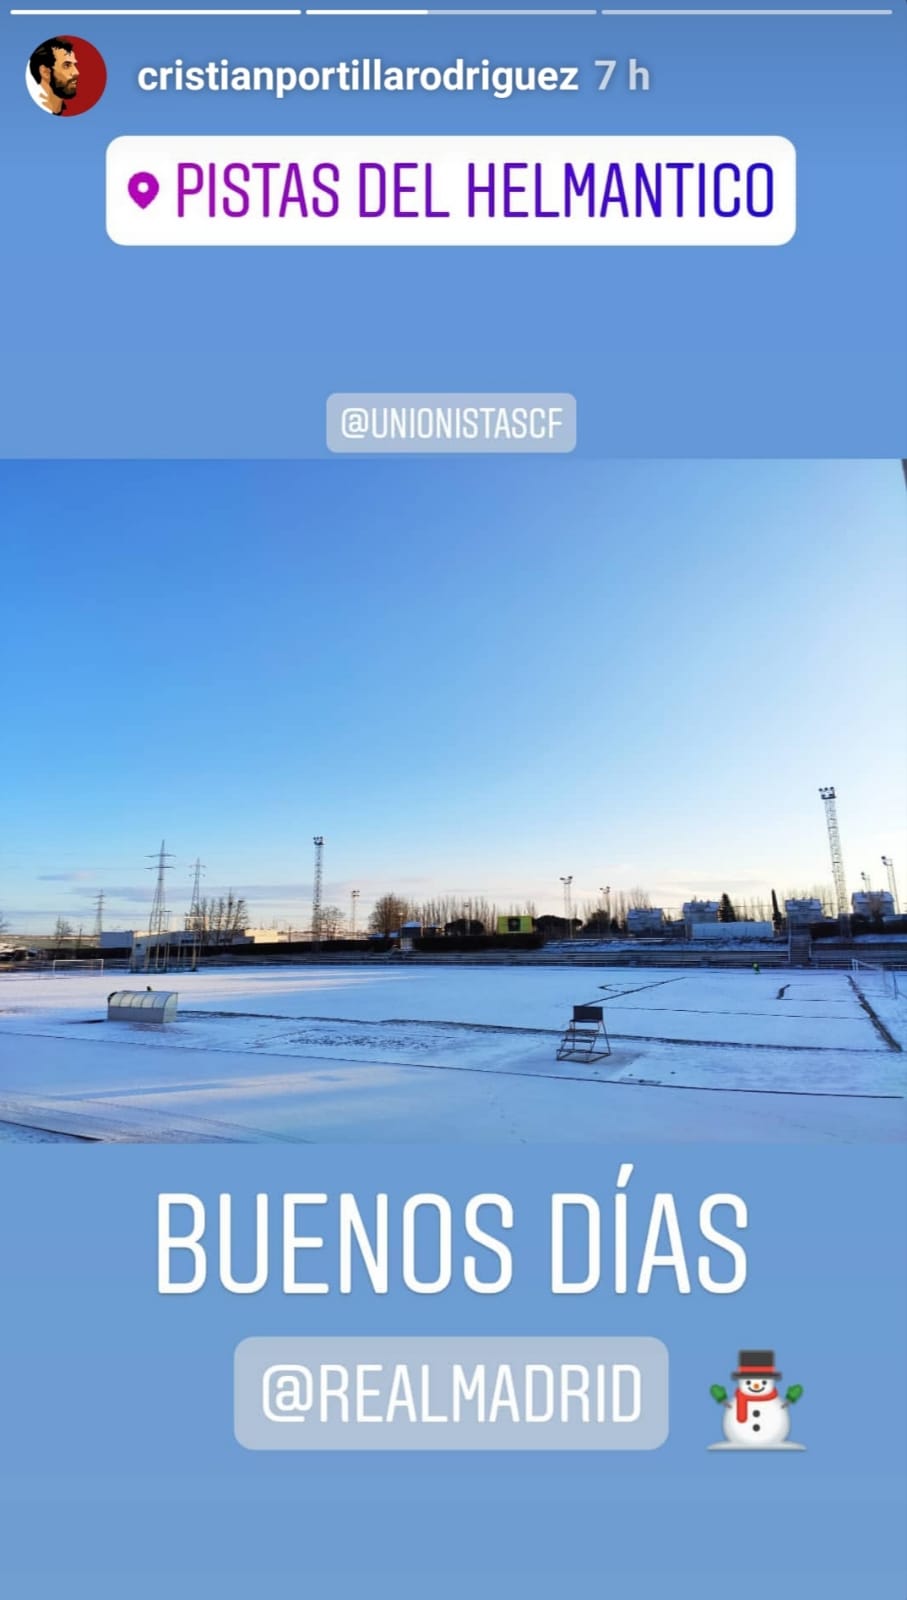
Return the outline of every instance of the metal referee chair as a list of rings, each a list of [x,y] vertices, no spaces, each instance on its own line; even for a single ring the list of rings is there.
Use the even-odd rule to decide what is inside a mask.
[[[596,1061],[612,1054],[604,1019],[603,1007],[599,1005],[578,1005],[573,1007],[573,1013],[557,1051],[557,1060],[569,1060]]]

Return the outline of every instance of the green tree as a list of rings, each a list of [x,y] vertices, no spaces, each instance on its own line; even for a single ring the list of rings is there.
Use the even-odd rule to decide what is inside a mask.
[[[724,923],[733,922],[737,920],[737,913],[727,893],[723,893],[720,901],[718,913],[718,921]]]

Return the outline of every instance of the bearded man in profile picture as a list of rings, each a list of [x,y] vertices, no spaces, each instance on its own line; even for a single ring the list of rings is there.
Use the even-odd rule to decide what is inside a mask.
[[[52,115],[63,115],[78,92],[79,69],[72,42],[59,38],[53,38],[41,44],[32,54],[29,60],[29,71],[38,88],[35,99],[42,108]]]

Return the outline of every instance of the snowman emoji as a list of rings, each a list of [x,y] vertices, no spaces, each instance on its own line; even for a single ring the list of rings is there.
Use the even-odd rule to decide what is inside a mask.
[[[713,1450],[730,1449],[801,1450],[806,1447],[788,1440],[791,1427],[790,1407],[798,1401],[804,1391],[801,1385],[790,1386],[782,1399],[775,1382],[783,1376],[775,1367],[774,1352],[770,1350],[742,1350],[739,1354],[739,1367],[732,1375],[739,1385],[731,1398],[723,1386],[714,1384],[710,1391],[713,1398],[724,1407],[723,1422],[724,1441],[708,1446]]]

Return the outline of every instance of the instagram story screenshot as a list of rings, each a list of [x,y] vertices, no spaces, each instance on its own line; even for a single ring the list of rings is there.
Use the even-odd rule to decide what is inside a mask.
[[[906,1600],[907,1573],[907,4],[676,4],[661,6],[7,6],[2,10],[0,514],[0,1591],[14,1600],[426,1600],[863,1600]]]

